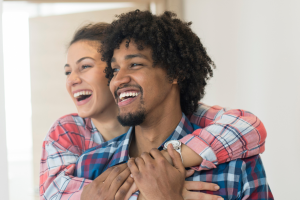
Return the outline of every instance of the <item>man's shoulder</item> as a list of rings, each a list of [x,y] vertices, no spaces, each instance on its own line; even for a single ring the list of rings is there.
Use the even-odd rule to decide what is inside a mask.
[[[235,160],[232,160],[228,162],[218,165],[217,168],[228,167],[226,166],[238,168],[245,170],[245,167],[253,167],[258,165],[262,167],[262,161],[260,155],[256,155],[246,158],[239,158]]]
[[[234,176],[236,180],[237,178],[239,179],[243,177],[244,176],[250,175],[257,172],[261,173],[260,176],[265,176],[264,168],[262,162],[262,161],[259,155],[257,155],[247,158],[241,158],[217,165],[217,167],[213,169],[209,170],[204,170],[200,171],[200,174],[203,175],[212,174],[210,175],[217,176],[227,177]]]

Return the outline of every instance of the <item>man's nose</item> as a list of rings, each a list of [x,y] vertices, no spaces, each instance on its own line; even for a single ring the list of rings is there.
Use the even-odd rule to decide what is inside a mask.
[[[122,85],[127,84],[131,81],[131,79],[127,71],[127,70],[120,69],[117,74],[116,73],[111,81],[111,85],[112,83],[117,89],[117,87],[121,87]]]
[[[73,86],[77,84],[80,84],[81,83],[81,79],[77,73],[73,72],[72,71],[67,80],[68,87],[69,86]]]

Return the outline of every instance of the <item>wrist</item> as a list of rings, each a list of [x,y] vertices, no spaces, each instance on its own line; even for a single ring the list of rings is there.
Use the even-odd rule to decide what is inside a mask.
[[[193,150],[191,148],[184,144],[182,144],[182,151],[183,163],[184,167],[189,167],[200,166],[203,160],[204,159]]]

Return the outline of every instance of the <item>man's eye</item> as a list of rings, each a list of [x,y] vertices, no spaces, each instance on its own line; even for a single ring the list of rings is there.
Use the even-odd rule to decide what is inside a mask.
[[[138,63],[133,63],[132,62],[131,67],[142,66],[142,64]]]
[[[65,72],[66,77],[67,76],[71,74],[71,72]]]

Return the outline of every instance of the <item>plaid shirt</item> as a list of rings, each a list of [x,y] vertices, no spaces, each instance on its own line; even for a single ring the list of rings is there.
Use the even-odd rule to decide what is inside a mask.
[[[75,177],[73,175],[76,163],[78,159],[83,153],[92,152],[94,148],[101,146],[107,145],[117,139],[121,141],[126,134],[109,141],[105,142],[100,134],[89,118],[82,119],[76,114],[67,115],[57,120],[51,128],[43,143],[43,148],[40,171],[40,199],[80,199],[83,186],[91,182],[91,179]],[[209,107],[203,104],[199,104],[198,111],[189,117],[191,122],[203,127],[184,137],[180,140],[204,158],[202,165],[194,168],[197,170],[217,168],[214,166],[234,159],[247,157],[258,154],[263,152],[266,135],[266,131],[261,121],[255,116],[249,112],[241,110],[227,110],[218,106]],[[124,162],[126,158],[123,150],[116,154],[117,148],[112,146],[110,149],[103,149],[103,154],[107,154],[111,160],[106,160],[102,159],[102,170],[105,170],[108,166],[112,166],[120,162]],[[110,151],[116,152],[113,155]],[[116,141],[115,145],[119,144]]]
[[[255,156],[244,160],[239,159],[222,164],[213,170],[203,171],[197,171],[190,177],[185,180],[196,181],[214,182],[220,186],[220,190],[213,194],[219,195],[226,199],[266,199],[273,199],[272,193],[270,191],[262,163],[259,156]],[[130,128],[127,133],[107,142],[88,150],[81,155],[78,160],[75,169],[75,176],[87,178],[92,180],[96,178],[108,168],[121,163],[127,162],[129,158],[128,154],[129,150],[129,145],[132,138],[132,128]],[[172,140],[179,140],[191,133],[198,128],[196,125],[190,123],[184,114],[183,114],[182,118],[175,130],[158,149],[162,150],[165,142]],[[132,200],[137,199],[137,194],[135,194],[129,199]]]

